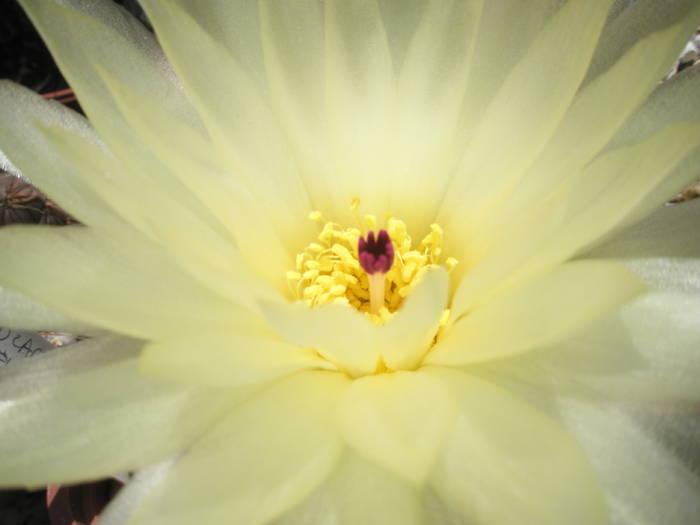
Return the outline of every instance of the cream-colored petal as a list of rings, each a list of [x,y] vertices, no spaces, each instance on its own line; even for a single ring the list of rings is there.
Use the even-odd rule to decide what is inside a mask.
[[[463,146],[459,141],[462,109],[484,4],[484,0],[454,1],[428,1],[420,13],[420,21],[410,42],[404,59],[395,65],[398,72],[397,87],[397,123],[393,139],[396,144],[392,152],[393,162],[392,213],[409,221],[408,226],[415,231],[426,230],[434,220],[448,182],[452,167],[458,158]],[[385,24],[401,24],[390,20],[385,18]]]
[[[346,451],[336,469],[323,484],[300,505],[274,522],[274,525],[317,525],[333,523],[339,525],[416,525],[430,522],[424,521],[420,492],[416,487],[392,473],[352,452]]]
[[[143,179],[139,187],[135,187],[132,180],[120,176],[124,169],[129,169],[111,156],[73,134],[58,127],[52,127],[41,130],[55,150],[74,160],[77,167],[78,184],[88,187],[135,228],[172,255],[173,261],[178,264],[194,278],[215,293],[222,294],[228,299],[250,307],[254,307],[254,298],[266,292],[245,265],[232,239],[213,228],[189,208],[181,205],[169,196],[159,185]],[[133,197],[136,192],[141,192],[139,199]]]
[[[164,105],[184,119],[196,124],[199,120],[152,34],[122,7],[108,1],[68,0],[64,2],[36,0],[27,0],[22,3],[46,42],[63,73],[76,92],[82,106],[105,142],[139,174],[145,171],[150,178],[157,179],[168,189],[169,197],[197,209],[197,201],[186,189],[156,164],[147,145],[131,132],[97,72],[98,67],[108,70],[115,76],[154,104]],[[206,215],[206,209],[199,205],[199,213]],[[133,178],[128,170],[122,177]],[[71,32],[65,28],[77,28]]]
[[[166,461],[150,466],[139,471],[121,488],[114,498],[110,501],[108,505],[100,514],[99,519],[100,525],[127,525],[128,521],[135,510],[139,506],[142,501],[165,476],[173,463],[173,460],[166,460]]]
[[[91,332],[96,328],[92,325],[73,319],[20,293],[0,287],[0,326],[4,327],[28,330],[59,331],[74,333],[82,333]]]
[[[378,350],[388,368],[394,370],[415,368],[429,348],[435,336],[443,312],[447,306],[448,290],[448,274],[443,268],[435,271],[428,272],[407,298],[404,304],[386,324],[379,327],[376,331]]]
[[[402,371],[393,373],[368,376],[355,380],[341,398],[338,406],[337,419],[341,434],[350,447],[373,462],[414,483],[423,483],[429,474],[453,425],[455,413],[454,402],[439,381],[421,371],[411,372]]]
[[[601,481],[610,511],[610,521],[615,524],[626,525],[655,525],[659,523],[672,523],[682,525],[693,525],[700,514],[700,479],[669,450],[647,431],[643,430],[624,410],[616,407],[604,406],[567,399],[559,399],[555,408],[565,424],[585,450]]]
[[[127,242],[123,239],[111,239],[88,228],[80,226],[51,227],[29,226],[11,226],[0,229],[0,267],[4,268],[0,276],[0,283],[80,321],[137,337],[148,338],[168,337],[192,330],[224,330],[236,325],[242,330],[254,329],[261,324],[251,313],[207,291],[175,267],[158,249],[135,236]]]
[[[625,121],[651,93],[661,77],[668,71],[670,60],[686,40],[689,31],[687,21],[653,34],[638,42],[616,63],[579,92],[549,143],[535,163],[523,174],[522,181],[496,216],[501,225],[511,219],[514,210],[521,210],[554,190],[596,156]],[[493,231],[481,225],[483,235],[493,235]]]
[[[235,333],[202,333],[195,336],[184,337],[147,344],[140,358],[140,368],[144,373],[188,384],[218,387],[238,387],[264,384],[284,375],[303,369],[334,369],[333,365],[323,359],[312,349],[299,347],[262,334],[255,336],[245,336]]]
[[[700,117],[700,66],[687,69],[660,85],[641,108],[632,116],[611,141],[609,149],[624,147],[647,139],[666,127],[682,122],[697,122]],[[700,147],[696,149],[676,166],[674,170],[657,183],[656,187],[635,208],[622,225],[627,225],[635,223],[669,200],[672,196],[681,191],[697,180],[697,166],[700,161]]]
[[[697,296],[670,292],[655,292],[644,295],[559,343],[501,363],[495,363],[492,368],[494,373],[512,375],[530,383],[536,383],[553,391],[573,395],[597,396],[635,403],[651,403],[667,407],[694,406],[700,399],[700,385],[697,380],[700,373],[700,331],[697,320],[700,315],[700,300]]]
[[[271,328],[282,338],[294,344],[312,348],[339,368],[354,376],[372,373],[376,370],[380,357],[376,347],[373,326],[365,316],[350,306],[331,304],[311,309],[304,303],[265,303],[261,305],[262,312]]]
[[[611,0],[593,2],[573,0],[563,6],[537,36],[523,57],[509,74],[491,103],[466,150],[454,176],[441,211],[441,225],[451,228],[466,222],[468,226],[478,220],[484,209],[512,185],[517,176],[532,163],[550,138],[569,106],[585,73],[604,23]],[[576,56],[575,60],[561,61],[560,56]]]
[[[574,255],[577,251],[581,251],[624,221],[635,208],[641,202],[654,190],[659,181],[667,177],[700,142],[697,125],[676,124],[663,130],[651,138],[635,145],[611,151],[599,157],[554,194],[512,221],[497,238],[484,245],[471,247],[477,252],[482,252],[481,258],[474,265],[458,265],[453,272],[464,274],[452,302],[453,313],[458,316],[498,289],[502,290]]]
[[[492,301],[476,307],[452,325],[444,337],[425,359],[427,363],[442,365],[462,365],[502,358],[558,341],[644,291],[644,285],[621,264],[601,261],[589,260],[564,264],[517,289],[496,298]]]
[[[532,0],[526,3],[515,0],[506,0],[497,2],[485,1],[479,23],[476,44],[465,94],[465,105],[462,116],[464,138],[471,136],[475,127],[482,119],[485,111],[514,66],[519,62],[554,14],[559,10],[562,4],[559,0]]]
[[[264,85],[265,70],[262,55],[260,36],[260,22],[258,16],[259,0],[209,0],[205,2],[193,2],[189,0],[169,0],[185,12],[215,40],[224,46],[241,64],[244,68],[260,85]],[[274,2],[281,5],[285,2]]]
[[[99,142],[98,137],[85,118],[62,104],[47,100],[26,88],[3,79],[0,83],[0,145],[15,165],[38,187],[63,208],[83,223],[110,231],[118,230],[121,222],[103,201],[91,190],[75,183],[76,166],[47,140],[37,125],[61,126],[91,142]]]
[[[679,23],[686,24],[686,35],[679,40],[676,51],[668,51],[667,60],[669,68],[673,62],[700,20],[700,6],[693,0],[672,0],[660,3],[656,0],[638,0],[631,2],[624,0],[618,0],[602,34],[600,41],[588,72],[586,81],[590,81],[607,70],[638,41],[657,31],[661,30]]]
[[[366,209],[373,213],[389,212],[387,206],[391,188],[392,157],[387,157],[387,144],[391,144],[392,125],[395,108],[396,88],[393,67],[379,7],[376,0],[360,0],[353,2],[332,0],[325,3],[324,32],[326,50],[324,78],[327,136],[331,153],[331,170],[341,193],[348,199],[358,196]]]
[[[308,198],[287,142],[261,90],[231,55],[176,5],[158,0],[148,0],[143,3],[158,33],[160,41],[198,109],[221,161],[229,172],[252,193],[260,211],[275,226],[267,236],[264,230],[258,235],[245,239],[251,246],[245,245],[242,238],[238,239],[240,249],[251,257],[264,251],[268,253],[266,266],[276,265],[275,277],[281,275],[292,266],[290,253],[304,246],[313,235],[314,225],[305,218],[310,210]],[[180,38],[183,32],[187,33],[188,39]],[[200,60],[203,53],[208,60]]]
[[[282,381],[233,410],[180,458],[168,472],[163,482],[148,496],[141,508],[137,510],[130,525],[190,525],[194,523],[230,523],[232,519],[240,523],[266,523],[300,503],[326,479],[341,457],[342,445],[332,422],[332,409],[341,393],[347,388],[348,380],[342,374],[323,372],[302,372]]]
[[[466,373],[444,369],[429,369],[425,372],[440,381],[458,401],[459,413],[455,426],[441,451],[440,459],[430,479],[439,495],[460,510],[468,523],[482,525],[519,525],[525,523],[544,525],[576,524],[590,525],[607,523],[605,506],[597,478],[583,451],[572,436],[555,421],[493,384]]]
[[[700,230],[696,227],[700,220],[700,201],[692,201],[677,205],[661,207],[646,219],[620,232],[584,255],[584,257],[621,259],[629,268],[651,286],[658,289],[692,293],[700,292]]]
[[[136,360],[132,355],[141,345],[118,337],[79,343],[0,371],[0,381],[3,385],[0,402],[0,425],[3,429],[3,438],[0,442],[0,484],[7,486],[33,486],[98,478],[125,471],[134,470],[176,454],[187,447],[220,413],[231,394],[215,390],[209,391],[179,388],[139,375]]]

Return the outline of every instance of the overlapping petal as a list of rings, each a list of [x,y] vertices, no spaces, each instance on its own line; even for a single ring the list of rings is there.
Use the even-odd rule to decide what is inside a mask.
[[[477,377],[460,372],[441,369],[428,369],[428,373],[441,381],[456,400],[458,411],[457,421],[441,453],[439,463],[430,478],[439,494],[460,511],[468,523],[496,525],[531,523],[555,525],[565,523],[588,525],[607,523],[605,503],[596,476],[583,451],[570,434],[555,421],[519,400],[504,390]]]
[[[342,443],[332,423],[332,409],[337,399],[348,386],[348,380],[341,374],[314,372],[302,372],[282,381],[249,401],[224,418],[201,439],[192,445],[168,471],[163,481],[147,498],[130,523],[134,525],[188,525],[192,523],[228,523],[232,517],[242,523],[266,523],[297,505],[325,480],[340,459]]]
[[[50,482],[65,482],[99,478],[120,472],[138,469],[176,454],[199,436],[234,399],[231,392],[203,391],[177,387],[139,375],[135,356],[141,344],[121,338],[109,338],[81,343],[63,351],[51,353],[0,371],[0,421],[5,438],[0,442],[0,484],[36,486]]]

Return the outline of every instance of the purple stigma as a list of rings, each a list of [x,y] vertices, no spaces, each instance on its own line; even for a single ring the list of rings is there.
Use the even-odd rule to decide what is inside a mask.
[[[394,260],[394,249],[390,238],[386,230],[380,230],[376,238],[373,231],[368,232],[366,239],[360,236],[358,240],[358,253],[360,265],[369,276],[378,272],[384,273],[388,272],[392,265]]]

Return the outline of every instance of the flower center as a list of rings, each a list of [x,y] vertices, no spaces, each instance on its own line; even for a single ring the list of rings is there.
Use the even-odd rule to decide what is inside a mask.
[[[371,214],[357,219],[361,227],[345,227],[333,222],[324,220],[320,212],[310,212],[309,218],[319,223],[321,228],[318,238],[296,256],[296,269],[286,274],[295,298],[306,301],[310,308],[330,303],[349,304],[363,313],[376,324],[381,324],[390,318],[427,271],[441,264],[443,231],[438,224],[431,225],[430,231],[416,247],[403,221],[389,215],[386,219],[386,227],[376,235],[371,230],[377,227],[377,218]],[[450,256],[443,263],[451,270],[458,262]],[[350,209],[356,209],[357,204],[355,200]],[[369,230],[364,237],[361,229]]]

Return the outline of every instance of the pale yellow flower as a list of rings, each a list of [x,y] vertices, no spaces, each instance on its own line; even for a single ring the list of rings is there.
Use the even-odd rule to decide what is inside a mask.
[[[0,484],[15,486],[86,480],[126,471],[140,471],[107,512],[101,525],[283,524],[691,524],[700,514],[700,482],[686,451],[697,435],[700,316],[699,205],[656,208],[693,178],[700,155],[700,77],[694,69],[658,85],[700,18],[697,1],[617,0],[421,0],[233,1],[142,0],[160,42],[124,11],[105,0],[21,0],[80,99],[90,121],[8,82],[0,87],[0,148],[21,171],[87,227],[10,227],[0,230],[0,325],[90,334],[92,339],[0,372]],[[386,228],[395,253],[390,272],[363,273],[356,249],[359,235]]]

